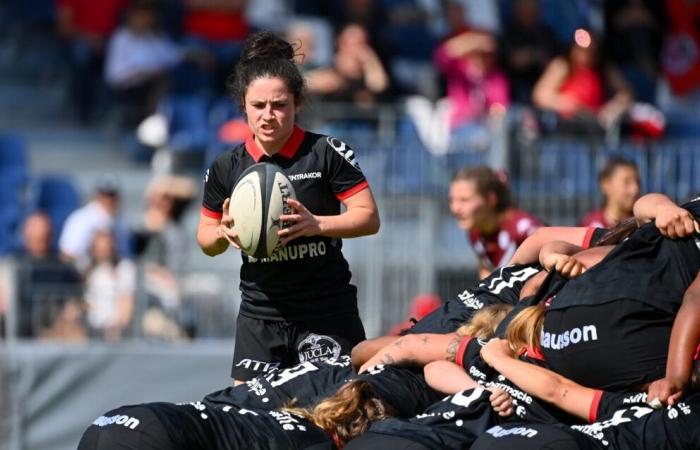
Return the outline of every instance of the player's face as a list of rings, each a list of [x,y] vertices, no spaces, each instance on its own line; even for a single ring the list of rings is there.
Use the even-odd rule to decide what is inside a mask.
[[[259,147],[267,152],[274,153],[280,150],[291,134],[294,126],[296,113],[298,109],[293,95],[288,89],[286,84],[282,79],[276,78],[264,77],[252,81],[248,86],[245,97],[245,110],[247,117],[248,125],[253,133],[255,140]]]
[[[467,180],[460,180],[451,183],[449,190],[449,206],[451,212],[457,220],[461,229],[466,230],[472,229],[481,221],[485,214],[488,207],[486,200],[483,196],[478,193],[474,182]]]
[[[639,195],[640,191],[639,178],[636,170],[630,167],[624,166],[619,166],[613,173],[610,178],[602,185],[603,191],[607,198],[608,203],[622,210],[627,211],[631,214],[633,206]]]

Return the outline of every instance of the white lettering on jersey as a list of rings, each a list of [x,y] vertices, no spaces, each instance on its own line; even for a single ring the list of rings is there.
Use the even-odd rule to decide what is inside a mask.
[[[319,179],[323,176],[321,172],[307,172],[309,173],[305,173],[288,175],[288,178],[292,181],[304,180],[309,179]]]
[[[359,165],[355,157],[354,151],[345,143],[335,138],[331,137],[327,137],[327,143],[339,154],[350,164],[359,171],[361,170]]]
[[[633,404],[646,403],[647,398],[647,394],[645,393],[639,393],[631,396],[625,397],[622,402],[624,404]]]
[[[246,369],[263,372],[264,373],[276,368],[281,364],[279,362],[275,363],[254,360],[252,359],[244,358],[237,363],[235,367],[245,367]]]
[[[538,431],[530,428],[522,427],[518,427],[509,429],[505,429],[500,426],[494,426],[485,432],[497,438],[512,435],[517,435],[526,437],[531,438],[537,435]]]
[[[614,412],[611,418],[607,420],[586,425],[574,425],[570,427],[573,429],[579,431],[592,437],[598,440],[605,446],[609,445],[609,442],[604,439],[603,430],[610,427],[614,427],[622,424],[630,422],[634,419],[639,419],[654,411],[651,407],[633,406],[628,409],[621,409]],[[629,416],[628,412],[632,413],[633,418]]]
[[[269,377],[270,385],[273,387],[277,387],[297,377],[307,373],[319,370],[319,368],[311,362],[305,361],[298,365],[272,374]]]
[[[101,416],[96,419],[92,424],[100,427],[104,427],[110,425],[115,424],[124,426],[133,430],[139,425],[140,421],[136,418],[124,415],[116,415],[112,416]]]
[[[476,296],[468,289],[458,295],[459,300],[468,308],[479,310],[484,307],[484,303],[476,298]]]
[[[208,168],[204,176],[204,183],[207,183],[209,178],[209,170]]]
[[[272,410],[267,413],[274,418],[281,426],[283,430],[288,431],[306,431],[306,427],[302,424],[288,412],[284,411],[278,411]]]
[[[584,342],[594,341],[598,340],[596,325],[585,325],[582,327],[574,328],[559,334],[542,331],[541,336],[541,347],[556,350],[560,350],[572,345]]]
[[[523,269],[513,272],[507,281],[503,279],[503,272],[505,268],[501,268],[499,272],[499,276],[490,280],[489,285],[485,287],[492,293],[497,295],[507,288],[513,288],[516,282],[525,281],[539,272],[535,267],[525,267]],[[483,282],[480,286],[484,286]]]
[[[248,261],[253,263],[260,262],[264,263],[275,262],[288,261],[300,259],[320,257],[326,255],[327,251],[326,243],[322,241],[305,244],[302,244],[286,246],[280,246],[273,255],[267,258],[258,259],[250,256],[247,257]]]

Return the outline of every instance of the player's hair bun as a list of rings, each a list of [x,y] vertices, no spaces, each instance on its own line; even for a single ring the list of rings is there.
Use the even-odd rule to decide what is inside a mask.
[[[258,60],[272,60],[279,59],[292,60],[294,56],[294,50],[291,44],[272,33],[266,31],[253,34],[246,41],[239,60],[241,64],[249,63]]]

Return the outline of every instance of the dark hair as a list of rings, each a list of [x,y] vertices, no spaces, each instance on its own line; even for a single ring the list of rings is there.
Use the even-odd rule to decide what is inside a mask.
[[[454,175],[451,182],[464,181],[472,181],[475,183],[477,192],[485,198],[489,192],[495,192],[497,199],[495,210],[501,213],[512,205],[511,195],[510,190],[505,179],[505,174],[500,174],[485,166],[477,166],[473,167],[464,167],[458,170]]]
[[[605,232],[601,238],[597,242],[594,246],[616,245],[623,241],[638,229],[638,224],[635,218],[631,217],[632,218],[625,219]]]
[[[598,182],[600,183],[608,179],[612,176],[616,169],[620,167],[628,167],[638,172],[638,168],[636,164],[632,161],[621,157],[614,157],[607,161],[605,165],[599,173],[598,176]]]
[[[247,38],[240,56],[233,73],[227,78],[227,87],[243,112],[245,108],[245,94],[251,82],[259,78],[270,77],[282,79],[293,96],[296,106],[302,103],[304,96],[304,79],[294,63],[294,49],[291,44],[272,33],[266,31],[253,34]]]

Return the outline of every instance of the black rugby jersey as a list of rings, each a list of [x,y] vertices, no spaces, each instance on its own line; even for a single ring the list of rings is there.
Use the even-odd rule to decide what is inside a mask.
[[[512,422],[495,425],[487,430],[475,441],[469,450],[508,450],[512,449],[523,450],[597,450],[602,448],[599,444],[586,436],[579,433],[562,424],[538,424],[527,422]]]
[[[308,361],[286,369],[274,369],[240,385],[230,387],[207,395],[203,400],[204,404],[221,405],[230,405],[239,408],[269,410],[286,406],[291,399],[296,399],[294,406],[307,407],[316,403],[321,399],[333,395],[337,390],[339,386],[355,376],[352,367],[350,357],[345,355],[335,359],[330,359],[312,362]]]
[[[366,380],[371,384],[374,392],[382,401],[392,407],[399,417],[409,417],[423,410],[444,396],[433,389],[426,383],[422,368],[414,368],[402,367],[380,364],[369,369],[356,377],[356,379]]]
[[[585,386],[609,390],[628,389],[632,386],[651,381],[664,376],[671,330],[685,292],[700,270],[700,253],[694,236],[683,239],[672,240],[662,237],[653,223],[643,226],[610,252],[603,260],[580,276],[562,285],[552,282],[560,291],[542,296],[549,302],[540,339],[542,353],[553,370]]]
[[[646,393],[612,393],[599,391],[591,408],[591,425],[575,425],[570,428],[584,434],[599,444],[601,448],[607,448],[615,450],[642,450],[649,449],[688,450],[700,448],[700,394],[691,394],[676,405],[653,409],[646,403]]]
[[[463,391],[447,397],[433,404],[422,413],[409,419],[391,418],[374,423],[370,428],[369,432],[386,435],[395,435],[421,444],[429,449],[456,449],[469,448],[476,438],[493,425],[501,422],[501,418],[491,408],[489,400],[490,392],[480,388]]]
[[[318,236],[296,238],[272,257],[259,260],[242,254],[241,282],[242,302],[240,312],[252,318],[297,320],[318,318],[341,313],[356,312],[356,288],[349,283],[351,277],[348,264],[341,252],[342,239]],[[263,153],[251,137],[244,143],[218,157],[206,173],[202,214],[215,218],[221,218],[223,201],[229,197],[239,176],[251,165],[264,161],[276,164],[291,181],[299,201],[312,213],[318,215],[338,215],[341,211],[341,202],[369,186],[350,147],[337,139],[309,132],[295,126],[293,133],[280,151],[271,157]]]
[[[95,420],[85,433],[78,448],[82,450],[154,449],[223,450],[257,449],[262,450],[284,450],[288,449],[309,450],[329,450],[337,449],[331,438],[313,423],[297,415],[279,411],[265,411],[208,406],[200,402],[183,404],[152,403],[122,407],[109,412]]]
[[[413,334],[420,333],[436,333],[443,334],[453,332],[462,325],[470,320],[474,313],[489,305],[498,304],[517,304],[519,300],[519,294],[525,282],[540,271],[540,267],[536,265],[515,265],[500,268],[478,283],[476,287],[466,289],[455,298],[447,302],[440,308],[418,321],[407,333]]]

